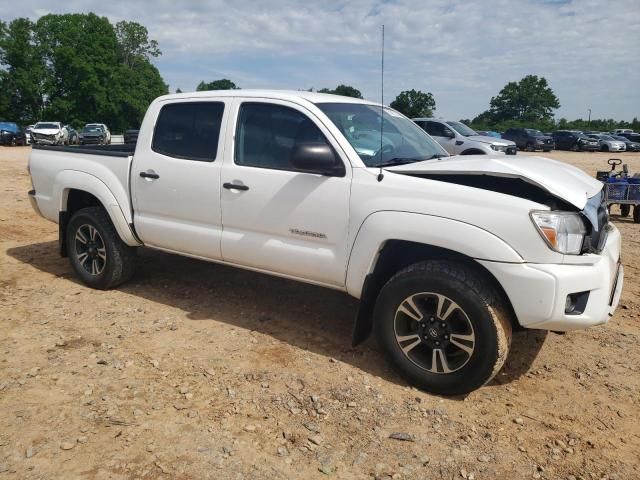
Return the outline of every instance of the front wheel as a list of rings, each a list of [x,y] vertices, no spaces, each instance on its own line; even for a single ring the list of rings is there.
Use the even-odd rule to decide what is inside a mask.
[[[378,341],[391,362],[408,381],[419,388],[436,394],[457,395],[469,393],[490,381],[502,367],[507,357],[510,346],[512,328],[509,314],[498,294],[487,287],[487,282],[471,268],[465,265],[446,261],[431,261],[412,265],[393,276],[382,289],[376,303],[374,314],[374,325]]]
[[[532,143],[530,142],[526,144],[525,149],[526,151],[530,152],[534,152],[535,150],[535,149]]]
[[[124,243],[119,236],[105,210],[100,207],[91,207],[79,210],[73,215],[68,224],[66,235],[66,245],[71,264],[76,274],[87,286],[97,289],[106,290],[116,286],[128,280],[133,275],[135,256],[135,250]]]
[[[635,207],[634,205],[634,210],[633,217],[634,223],[640,223],[640,205],[636,205]]]

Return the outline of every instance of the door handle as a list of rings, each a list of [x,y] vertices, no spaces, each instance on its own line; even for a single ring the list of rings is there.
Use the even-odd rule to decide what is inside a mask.
[[[234,190],[238,190],[245,191],[249,190],[249,187],[245,185],[230,183],[224,183],[223,186],[225,189]]]
[[[139,176],[143,178],[156,179],[160,178],[158,174],[154,173],[146,172],[141,172],[140,171]]]

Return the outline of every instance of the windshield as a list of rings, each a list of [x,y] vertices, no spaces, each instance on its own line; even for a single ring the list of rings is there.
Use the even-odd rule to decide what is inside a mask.
[[[612,138],[616,140],[625,142],[629,140],[625,137],[616,135],[613,135]]]
[[[101,129],[97,127],[85,127],[82,129],[82,133],[101,133]]]
[[[16,132],[19,130],[17,124],[9,122],[0,122],[0,130],[5,130],[9,131]]]
[[[60,128],[58,124],[52,123],[37,123],[34,127],[34,129],[53,129],[57,130]]]
[[[535,137],[541,137],[545,135],[541,132],[541,131],[533,129],[525,129],[528,134]]]
[[[452,121],[447,121],[446,123],[453,128],[459,133],[464,136],[470,136],[479,135],[478,133],[466,125],[460,122]]]
[[[602,134],[604,135],[599,135],[599,138],[604,140],[608,140],[609,141],[614,140],[614,138],[608,135],[606,135]]]
[[[380,107],[372,105],[345,103],[318,103],[317,107],[324,112],[346,138],[365,164],[370,167],[403,163],[409,163],[441,157],[448,155],[441,146],[412,121],[403,116],[392,109],[385,107],[383,116]],[[383,118],[382,127],[382,139],[381,136],[381,118]]]

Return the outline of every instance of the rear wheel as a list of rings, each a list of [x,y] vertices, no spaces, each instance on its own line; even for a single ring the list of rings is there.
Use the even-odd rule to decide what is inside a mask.
[[[640,223],[640,207],[639,205],[635,205],[634,208],[633,219],[635,223]]]
[[[374,323],[377,339],[391,362],[410,383],[424,390],[438,394],[451,395],[466,394],[489,382],[499,371],[508,355],[511,338],[511,325],[509,314],[496,293],[487,287],[487,283],[470,268],[464,265],[446,261],[433,261],[415,264],[401,271],[389,280],[380,292],[374,312]]]
[[[77,211],[72,217],[67,227],[66,240],[67,250],[71,264],[77,276],[88,286],[98,289],[105,290],[116,286],[128,280],[132,275],[134,270],[135,252],[134,248],[127,246],[120,238],[112,223],[102,207],[91,207]]]

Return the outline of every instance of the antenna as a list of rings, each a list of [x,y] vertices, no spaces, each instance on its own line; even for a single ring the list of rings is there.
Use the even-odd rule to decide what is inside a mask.
[[[382,38],[381,61],[381,116],[380,120],[381,124],[380,127],[380,162],[382,163],[383,134],[383,126],[384,104],[384,39],[384,23],[382,26]],[[378,182],[381,182],[384,177],[382,166],[380,166],[379,173],[377,177]]]

